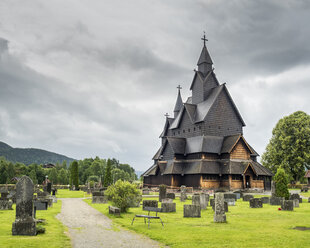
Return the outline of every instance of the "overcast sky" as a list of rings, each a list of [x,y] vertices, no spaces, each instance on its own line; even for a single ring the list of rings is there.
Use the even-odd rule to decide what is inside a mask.
[[[310,113],[309,99],[310,95],[310,1],[241,1],[216,0],[212,1],[163,0],[159,1],[55,0],[51,1],[33,0],[0,0],[0,140],[14,147],[29,147],[40,148],[59,153],[78,159],[97,156],[104,158],[115,157],[123,163],[128,163],[138,170],[146,170],[152,163],[151,159],[161,143],[159,137],[164,125],[166,112],[172,114],[177,94],[176,86],[181,83],[183,101],[190,95],[189,89],[202,46],[201,37],[205,29],[208,40],[207,46],[213,60],[216,74],[220,83],[227,82],[227,86],[246,124],[244,131],[245,138],[261,155],[271,137],[272,129],[279,119],[298,110]]]

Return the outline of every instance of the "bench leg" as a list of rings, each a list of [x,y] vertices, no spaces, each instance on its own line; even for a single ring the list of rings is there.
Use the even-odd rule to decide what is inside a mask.
[[[159,218],[163,227],[164,227],[164,225],[161,219],[162,218]]]
[[[132,221],[131,225],[133,225],[133,223],[135,219],[135,216]]]

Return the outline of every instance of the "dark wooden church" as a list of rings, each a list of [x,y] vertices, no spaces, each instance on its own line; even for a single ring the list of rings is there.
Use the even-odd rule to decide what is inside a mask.
[[[206,39],[204,35],[204,44],[197,64],[199,70],[195,70],[190,89],[193,95],[183,102],[180,91],[181,87],[178,87],[178,94],[174,110],[173,118],[167,116],[163,131],[160,136],[162,143],[159,149],[153,157],[154,163],[143,175],[145,186],[157,186],[161,184],[177,187],[184,185],[188,187],[213,189],[222,188],[230,189],[257,188],[269,190],[271,186],[271,179],[273,175],[270,171],[257,162],[257,153],[247,142],[243,136],[243,128],[245,124],[225,85],[219,83],[213,70],[212,61],[206,46]]]

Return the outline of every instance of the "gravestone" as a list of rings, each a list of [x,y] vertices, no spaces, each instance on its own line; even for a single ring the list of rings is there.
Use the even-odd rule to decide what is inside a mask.
[[[241,197],[241,192],[239,191],[235,191],[233,192],[236,196],[236,200],[240,199]]]
[[[12,200],[10,200],[8,196],[9,196],[9,192],[5,189],[2,189],[1,191],[0,206],[0,210],[10,210],[14,209],[12,207],[13,203]]]
[[[295,193],[293,194],[291,194],[289,198],[289,200],[291,200],[298,199],[300,204],[301,202],[302,204],[302,199],[299,194]]]
[[[293,200],[283,200],[281,205],[281,209],[285,211],[293,211],[294,209],[294,205]]]
[[[269,204],[270,202],[270,198],[268,197],[261,197],[260,199],[262,200],[263,204]]]
[[[182,202],[186,201],[187,197],[186,192],[186,186],[182,185],[181,187],[180,200]]]
[[[55,196],[56,196],[57,189],[56,191],[56,189],[52,189],[52,195]]]
[[[192,205],[196,205],[200,206],[200,194],[195,193],[195,194],[192,195]]]
[[[247,194],[243,195],[243,201],[251,201],[249,200],[255,197],[252,195]]]
[[[224,199],[228,206],[235,206],[235,199],[231,198],[228,198]]]
[[[159,202],[161,202],[161,200],[167,198],[166,195],[166,185],[161,184],[160,186],[159,184]]]
[[[183,208],[183,217],[195,217],[200,218],[201,216],[201,210],[200,205],[184,205]]]
[[[250,208],[262,208],[263,206],[263,201],[259,198],[252,198],[252,200],[251,198],[249,202],[250,204]]]
[[[36,222],[33,216],[34,209],[33,208],[33,196],[34,186],[32,181],[28,176],[24,176],[16,183],[16,217],[15,221],[12,225],[12,235],[25,235],[32,236],[37,234],[36,226]]]
[[[176,203],[166,203],[162,202],[161,204],[162,212],[166,212],[164,213],[171,212],[176,212]]]
[[[299,202],[300,204],[299,199],[294,199],[293,202],[294,209],[295,207],[299,207]]]
[[[270,205],[281,205],[284,200],[284,197],[279,197],[273,196],[271,197],[270,198]]]
[[[144,211],[145,207],[151,207],[158,208],[158,201],[156,200],[143,200],[143,209]]]
[[[104,191],[94,191],[92,194],[92,203],[100,204],[104,204],[108,202],[108,200],[106,196],[104,196]]]
[[[209,205],[210,195],[208,194],[206,194],[206,201],[207,207]]]
[[[48,208],[48,202],[40,201],[35,200],[33,203],[34,203],[34,208],[37,210],[47,210]]]
[[[275,182],[273,181],[271,181],[271,196],[274,197],[275,195],[275,190],[276,186],[275,188]]]
[[[200,193],[200,205],[202,210],[205,210],[207,207],[208,203],[207,198],[207,194],[203,193]]]
[[[214,205],[215,199],[213,198],[211,199],[210,200],[210,205],[213,209],[214,211]]]
[[[167,198],[166,199],[162,199],[162,203],[173,203],[173,199]]]
[[[227,222],[226,221],[225,207],[224,204],[225,204],[224,199],[224,194],[222,193],[216,193],[215,202],[214,222],[219,223]]]
[[[175,199],[175,193],[166,193],[166,198],[173,199]]]
[[[310,203],[310,196],[308,199],[308,203]]]
[[[48,181],[46,190],[50,196],[52,188],[52,183],[50,182],[49,183]]]
[[[232,199],[237,200],[237,197],[235,193],[224,193],[224,199]]]

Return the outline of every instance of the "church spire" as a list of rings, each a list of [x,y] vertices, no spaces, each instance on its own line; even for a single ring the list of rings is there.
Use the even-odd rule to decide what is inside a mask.
[[[212,70],[212,65],[213,63],[209,53],[206,47],[206,41],[209,41],[206,38],[205,33],[204,31],[204,35],[203,38],[200,39],[203,40],[204,43],[203,48],[201,53],[197,64],[198,66],[198,71],[202,72],[205,75],[210,71]]]
[[[175,119],[181,109],[183,105],[183,103],[180,91],[182,88],[179,84],[177,88],[178,90],[178,95],[174,110],[174,117]]]

